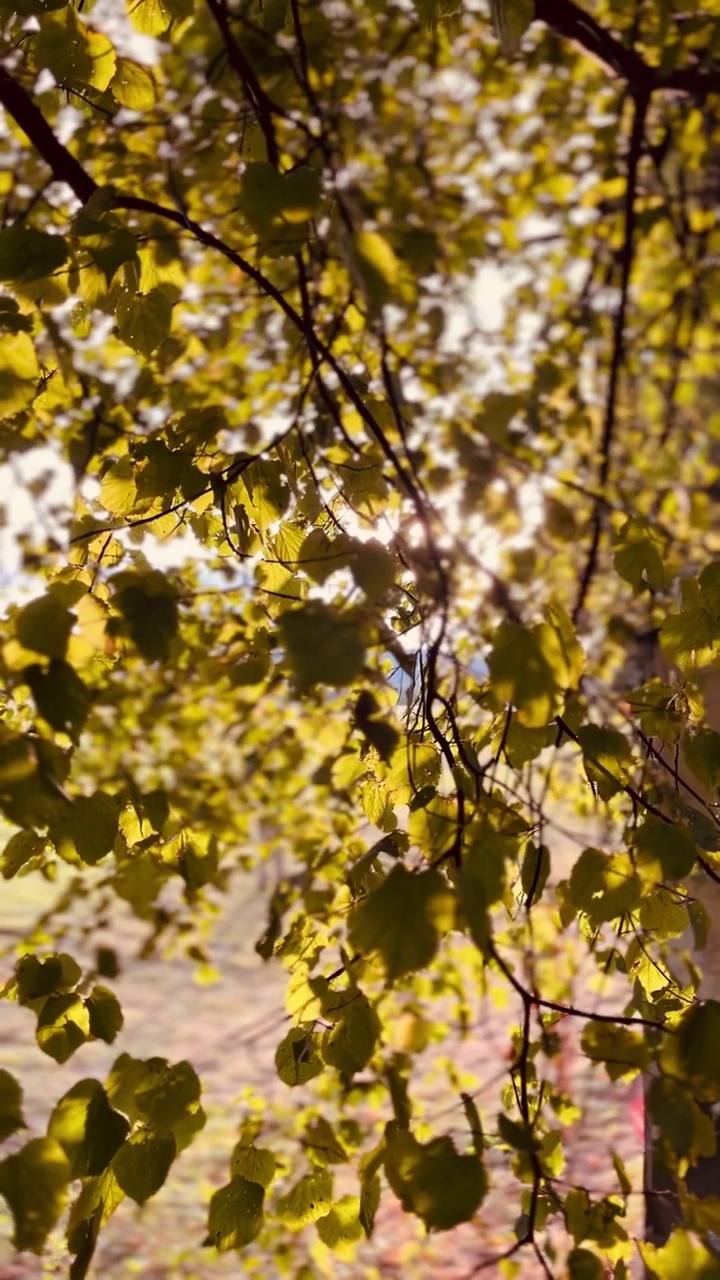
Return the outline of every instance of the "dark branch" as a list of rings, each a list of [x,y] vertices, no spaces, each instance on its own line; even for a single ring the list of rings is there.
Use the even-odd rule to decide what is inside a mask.
[[[720,92],[720,68],[685,67],[663,74],[656,68],[650,66],[633,48],[625,46],[620,39],[605,28],[592,16],[571,0],[535,0],[535,17],[561,38],[571,40],[598,63],[625,81],[635,95],[645,95],[664,90],[699,98]]]
[[[66,183],[85,205],[97,189],[97,185],[77,160],[59,140],[37,106],[22,86],[17,82],[0,65],[0,103],[14,120],[49,166],[55,179]]]
[[[261,85],[253,68],[237,42],[230,27],[225,4],[220,0],[207,0],[208,9],[219,30],[225,49],[228,61],[240,80],[256,116],[264,137],[269,161],[277,167],[279,162],[279,156],[272,116],[273,112],[270,100]]]
[[[628,151],[625,202],[624,237],[620,255],[621,276],[620,283],[620,296],[614,319],[612,352],[601,444],[597,488],[600,495],[605,495],[610,472],[612,447],[616,424],[618,392],[625,351],[625,336],[630,280],[633,265],[637,177],[643,146],[646,116],[650,97],[645,93],[635,99],[632,127]],[[582,609],[596,569],[604,520],[604,503],[595,500],[591,525],[591,541],[573,613],[573,620],[577,621]]]
[[[535,0],[535,19],[542,21],[556,34],[577,44],[596,61],[624,80],[636,91],[648,93],[656,86],[655,73],[634,50],[626,48],[619,40],[571,0]]]

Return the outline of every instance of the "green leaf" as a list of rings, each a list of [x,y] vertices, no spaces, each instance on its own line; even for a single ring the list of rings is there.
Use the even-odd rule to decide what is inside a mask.
[[[386,1129],[385,1170],[391,1187],[406,1211],[420,1217],[428,1230],[448,1230],[473,1218],[487,1193],[488,1185],[484,1168],[475,1155],[462,1155],[457,1152],[451,1138],[446,1136],[434,1139],[425,1144],[419,1143],[409,1131],[401,1129],[393,1122]]]
[[[172,1133],[155,1131],[151,1128],[141,1128],[128,1137],[113,1159],[112,1170],[119,1186],[125,1194],[141,1206],[162,1187],[176,1154],[176,1140]]]
[[[87,1079],[78,1082],[55,1105],[48,1124],[48,1136],[56,1140],[62,1147],[70,1161],[72,1178],[83,1178],[103,1173],[128,1135],[129,1122],[111,1107],[104,1090],[97,1080]]]
[[[22,1100],[23,1092],[21,1086],[9,1072],[0,1068],[0,1142],[4,1141],[18,1130],[26,1127],[22,1112]]]
[[[19,612],[15,619],[15,634],[23,647],[53,659],[62,660],[65,654],[69,638],[77,619],[75,614],[65,607],[55,595],[47,594],[32,601]]]
[[[32,332],[33,324],[30,317],[21,313],[18,303],[14,298],[0,294],[0,329],[9,333]]]
[[[62,824],[50,829],[50,837],[62,856],[71,856],[75,854],[87,865],[94,865],[113,850],[118,831],[120,810],[115,798],[99,791],[88,797],[78,796],[68,816]]]
[[[112,44],[107,36],[98,31],[84,26],[71,6],[67,6],[61,17],[45,18],[41,23],[39,32],[32,42],[33,51],[39,65],[49,70],[59,85],[87,85],[103,92],[108,86],[115,70],[115,52]]]
[[[682,739],[682,750],[689,768],[695,776],[708,790],[713,791],[720,786],[720,734],[708,728],[698,727],[689,732],[684,733]]]
[[[569,1254],[567,1260],[568,1280],[604,1280],[606,1274],[606,1269],[601,1259],[589,1250],[581,1247],[575,1247]]]
[[[208,1222],[208,1233],[211,1241],[220,1252],[242,1248],[256,1238],[260,1231],[264,1220],[264,1188],[259,1182],[250,1180],[238,1174],[231,1179],[230,1183],[213,1194],[210,1202]]]
[[[555,742],[558,733],[554,726],[550,725],[535,729],[529,728],[513,717],[505,737],[504,750],[512,769],[520,769],[524,765],[537,758],[544,749]],[[502,731],[498,741],[502,741]]]
[[[26,283],[54,274],[66,261],[68,254],[68,245],[62,237],[37,230],[23,222],[0,230],[0,281],[12,281]]]
[[[322,1043],[322,1054],[326,1063],[334,1067],[348,1080],[357,1072],[366,1067],[372,1056],[381,1033],[381,1025],[377,1014],[364,997],[358,996],[348,1007],[344,1015],[336,1025],[324,1033]]]
[[[176,592],[166,577],[157,570],[146,574],[126,573],[118,574],[113,581],[115,589],[115,601],[124,620],[131,638],[143,657],[150,661],[167,661],[171,643],[177,633],[179,617]]]
[[[111,515],[124,516],[131,513],[137,500],[137,490],[135,478],[135,471],[131,460],[127,457],[123,457],[106,471],[100,485],[99,499],[102,505]]]
[[[4,879],[12,879],[31,859],[40,855],[45,849],[47,845],[47,839],[30,830],[15,833],[10,839],[0,855],[0,872]]]
[[[43,962],[33,954],[22,957],[17,963],[15,973],[19,1002],[23,1004],[57,991],[63,983],[63,968],[58,956],[51,956]]]
[[[333,1176],[326,1167],[318,1166],[309,1173],[300,1178],[286,1193],[277,1200],[275,1210],[280,1221],[295,1230],[314,1222],[327,1214],[331,1207],[333,1183]]]
[[[559,602],[551,602],[545,610],[547,621],[555,633],[558,649],[554,656],[553,662],[559,683],[566,689],[575,689],[579,684],[585,668],[585,654],[578,640],[575,627],[565,608]]]
[[[30,687],[38,712],[54,730],[65,733],[77,744],[88,715],[90,698],[88,687],[70,665],[61,658],[52,658],[46,670],[38,664],[32,664],[23,671],[24,677]]]
[[[372,694],[364,690],[360,694],[355,705],[354,715],[356,726],[366,739],[370,746],[375,749],[382,760],[390,761],[400,740],[400,735],[395,727],[379,717],[379,710],[376,700]]]
[[[132,24],[141,35],[152,36],[159,36],[166,32],[173,22],[178,21],[192,14],[192,0],[127,0],[127,10]]]
[[[195,893],[206,884],[212,883],[217,871],[219,858],[217,844],[214,838],[205,839],[204,846],[192,838],[188,831],[163,844],[162,853],[163,861],[177,867],[190,893]]]
[[[678,823],[667,823],[651,815],[633,832],[632,842],[635,852],[635,863],[641,875],[651,882],[682,879],[689,875],[697,860],[698,850],[694,839],[686,827]]]
[[[690,1095],[686,1087],[666,1077],[655,1077],[651,1082],[646,1094],[646,1104],[654,1126],[661,1140],[665,1156],[676,1162],[684,1161],[693,1164],[701,1157],[711,1157],[716,1153],[717,1143],[713,1120]]]
[[[361,1241],[364,1234],[363,1227],[360,1221],[360,1201],[357,1196],[346,1195],[334,1203],[329,1213],[316,1221],[316,1227],[320,1240],[329,1248],[335,1250]]]
[[[361,1170],[361,1192],[359,1210],[359,1219],[366,1237],[370,1238],[373,1231],[375,1218],[379,1207],[382,1189],[380,1179],[377,1175],[375,1162],[373,1161]],[[377,1152],[377,1168],[381,1167],[384,1150],[384,1139]]]
[[[159,347],[169,334],[172,322],[173,294],[164,286],[159,286],[152,289],[147,293],[134,295],[122,294],[117,304],[116,317],[118,335],[126,344],[141,355],[149,356]]]
[[[40,961],[37,956],[30,954],[21,958],[16,967],[15,976],[19,1003],[24,1004],[43,996],[74,987],[80,980],[82,975],[80,967],[74,959],[64,952],[49,956],[45,961]]]
[[[557,631],[546,622],[528,630],[512,622],[505,622],[498,628],[488,660],[491,696],[499,708],[508,703],[514,707],[520,723],[531,728],[538,728],[547,724],[559,710],[568,673]]]
[[[374,602],[378,600],[394,585],[396,572],[396,563],[390,551],[376,539],[371,539],[365,542],[355,543],[350,560],[351,572],[357,584],[365,593],[368,599]]]
[[[583,851],[573,867],[569,882],[570,899],[577,910],[584,912],[595,925],[612,920],[637,909],[641,901],[642,889],[640,879],[635,873],[633,862],[627,854],[609,855],[595,848],[588,848]]]
[[[499,1113],[497,1117],[498,1131],[501,1141],[514,1151],[523,1152],[531,1152],[538,1149],[538,1140],[530,1127],[519,1121],[512,1119],[504,1113]]]
[[[539,846],[529,843],[524,855],[521,870],[521,884],[526,897],[534,904],[541,897],[550,873],[551,865],[549,851],[545,845]]]
[[[473,842],[465,851],[459,878],[460,898],[473,940],[482,953],[486,955],[491,931],[489,911],[494,905],[503,899],[506,881],[506,861],[516,853],[517,847],[516,841],[500,835],[490,828],[482,827],[475,835]]]
[[[112,1043],[123,1026],[123,1016],[120,1004],[115,995],[102,985],[94,985],[89,996],[85,997],[85,1002],[89,1017],[90,1034],[93,1038],[102,1040],[107,1043]]]
[[[91,219],[83,212],[75,221],[73,229],[76,235],[81,238],[82,249],[89,253],[92,260],[103,274],[107,285],[109,286],[120,267],[137,259],[137,244],[134,234],[113,219]]]
[[[140,1112],[158,1128],[169,1129],[186,1117],[195,1103],[199,1102],[201,1091],[200,1079],[189,1062],[181,1061],[171,1066],[164,1064],[153,1067],[148,1076],[138,1087],[135,1094],[136,1103]]]
[[[337,687],[348,685],[362,673],[365,651],[358,629],[357,621],[339,614],[320,601],[312,601],[301,608],[288,610],[281,615],[278,626],[281,641],[285,648],[298,690],[301,694],[317,683]]]
[[[246,1144],[241,1140],[234,1148],[231,1158],[231,1173],[233,1178],[237,1176],[241,1177],[249,1182],[256,1183],[265,1189],[269,1186],[275,1176],[276,1164],[275,1156],[270,1150],[259,1148],[252,1144]]]
[[[0,345],[0,420],[20,413],[30,405],[37,394],[40,369],[36,352],[31,338],[27,333],[21,332],[10,336],[4,336]]]
[[[263,236],[272,236],[272,232],[285,225],[305,224],[319,208],[321,191],[319,178],[315,170],[307,166],[301,166],[288,174],[281,174],[268,162],[255,162],[247,164],[242,176],[240,186],[240,206],[243,214],[250,224]]]
[[[39,1015],[36,1034],[37,1042],[42,1051],[59,1063],[64,1063],[87,1039],[90,1032],[90,1025],[88,1012],[81,998],[75,994],[68,993],[48,996]]]
[[[688,1009],[671,1032],[664,1037],[660,1052],[660,1063],[662,1071],[672,1078],[690,1083],[696,1097],[701,1100],[707,1098],[714,1099],[720,1086],[720,1056],[717,1052],[720,1034],[720,1003],[714,1000],[707,1000]]]
[[[37,1254],[41,1254],[48,1235],[58,1221],[67,1199],[67,1185],[71,1177],[70,1164],[60,1144],[51,1137],[32,1139],[16,1153],[0,1162],[0,1193],[6,1200],[14,1219],[13,1244],[17,1250],[29,1250]]]
[[[349,1160],[347,1152],[338,1138],[331,1124],[321,1115],[316,1115],[308,1125],[305,1131],[305,1145],[312,1154],[313,1159],[327,1164],[338,1163],[345,1163]]]
[[[639,593],[649,588],[655,591],[661,591],[666,585],[666,574],[663,558],[664,545],[662,540],[651,526],[642,520],[632,519],[626,524],[617,540],[614,564],[617,573]]]
[[[376,312],[392,300],[398,286],[400,273],[400,264],[390,244],[379,232],[372,230],[362,230],[355,233],[348,246],[348,258],[352,271],[365,294],[371,309]]]
[[[302,1084],[322,1073],[325,1065],[322,1053],[322,1037],[311,1030],[299,1027],[290,1030],[282,1040],[275,1054],[275,1062],[277,1073],[281,1081],[291,1087]]]
[[[649,1047],[645,1037],[625,1027],[614,1026],[609,1023],[589,1022],[583,1030],[581,1041],[582,1051],[593,1061],[602,1062],[610,1079],[614,1080],[633,1077],[640,1071],[647,1067],[649,1060]]]
[[[51,743],[36,735],[4,735],[0,729],[0,805],[10,820],[16,824],[28,827],[50,825],[65,815],[71,802],[62,789],[62,783],[67,775],[69,763],[66,755]]]
[[[109,86],[111,94],[119,104],[131,110],[143,112],[153,109],[158,99],[158,86],[152,68],[140,64],[124,57],[118,57],[114,74]]]
[[[349,937],[352,948],[367,956],[374,954],[381,959],[388,983],[427,966],[435,955],[441,936],[453,927],[455,918],[455,898],[447,882],[439,872],[434,870],[414,874],[398,863],[378,888],[352,910],[349,923]]]
[[[650,1275],[661,1280],[720,1280],[720,1259],[686,1231],[676,1227],[667,1243],[660,1248],[648,1243],[640,1243],[639,1247],[642,1259]]]
[[[577,737],[583,752],[584,766],[588,780],[597,791],[601,799],[609,800],[626,786],[629,780],[629,768],[632,762],[632,754],[626,737],[619,731],[594,725],[584,725],[577,732]]]

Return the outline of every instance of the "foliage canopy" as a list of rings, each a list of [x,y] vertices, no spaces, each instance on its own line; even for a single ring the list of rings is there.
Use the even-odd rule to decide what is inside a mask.
[[[541,1065],[561,1050],[553,1025],[567,1012],[583,1023],[582,1052],[614,1081],[651,1073],[650,1105],[669,1174],[678,1178],[714,1144],[698,1104],[718,1093],[718,1004],[696,1000],[698,972],[668,967],[663,948],[707,921],[686,878],[695,870],[717,877],[719,822],[712,802],[689,805],[652,744],[678,746],[711,797],[720,781],[720,737],[705,724],[698,672],[720,653],[720,576],[717,556],[720,4],[552,0],[396,0],[129,0],[126,6],[0,0],[5,159],[0,175],[0,442],[8,461],[44,445],[72,473],[72,499],[54,512],[44,505],[49,474],[34,480],[35,525],[23,538],[24,602],[9,605],[0,660],[6,694],[0,734],[0,805],[11,830],[0,858],[3,879],[72,872],[71,890],[104,912],[120,898],[160,941],[182,938],[239,871],[286,858],[257,949],[288,967],[290,1027],[276,1049],[279,1080],[320,1098],[291,1154],[265,1144],[257,1117],[246,1116],[227,1182],[209,1202],[208,1243],[227,1251],[309,1228],[328,1249],[351,1254],[387,1195],[436,1232],[473,1219],[488,1192],[487,1158],[510,1164],[517,1192],[517,1238],[508,1253],[531,1249],[551,1275],[546,1224],[565,1222],[571,1276],[625,1275],[634,1247],[622,1222],[631,1188],[620,1165],[617,1190],[596,1200],[562,1183],[564,1100]],[[0,1071],[0,1190],[13,1213],[16,1248],[40,1251],[66,1206],[73,1280],[86,1275],[101,1226],[126,1196],[143,1205],[205,1122],[190,1042],[187,1061],[119,1056],[105,1082],[86,1077],[56,1101],[45,1135],[25,1139],[20,1082]],[[62,1064],[92,1039],[113,1043],[123,1027],[111,952],[82,968],[48,919],[8,960],[4,994],[35,1016],[38,1049]],[[458,1074],[453,1122],[429,1125],[413,1112],[414,1057],[455,1019],[481,1040],[470,1011],[483,983],[505,990],[516,1011],[502,1112],[489,1129]],[[686,1226],[644,1260],[657,1277],[720,1275],[706,1242],[718,1228],[718,1205],[682,1192]],[[615,1014],[575,1008],[564,969],[546,961],[574,929],[593,967],[620,982]],[[638,637],[656,634],[678,683],[627,671]],[[568,864],[557,854],[559,811],[587,833]],[[350,1162],[354,1194],[336,1194],[333,1165]]]

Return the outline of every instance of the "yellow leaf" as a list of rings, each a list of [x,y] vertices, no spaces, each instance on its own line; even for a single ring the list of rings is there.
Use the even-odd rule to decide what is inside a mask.
[[[28,406],[34,398],[39,377],[39,367],[34,346],[28,334],[19,333],[5,338],[0,346],[0,417],[8,417],[20,412]]]

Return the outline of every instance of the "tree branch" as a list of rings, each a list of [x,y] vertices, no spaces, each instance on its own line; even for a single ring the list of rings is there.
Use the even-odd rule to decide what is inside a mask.
[[[220,33],[229,63],[241,82],[252,107],[264,136],[269,161],[277,168],[279,162],[279,155],[272,118],[272,105],[251,65],[233,35],[228,18],[226,7],[222,0],[207,0],[207,7]]]
[[[613,35],[598,23],[595,19],[571,0],[535,0],[535,17],[546,24],[554,33],[577,44],[596,61],[626,81],[632,88],[642,92],[650,92],[655,86],[655,73],[633,49],[628,49]]]
[[[620,296],[614,319],[613,342],[604,420],[601,440],[597,490],[604,497],[610,473],[612,447],[617,415],[617,398],[625,351],[625,334],[631,272],[633,263],[636,216],[635,204],[638,170],[642,153],[649,94],[645,92],[635,98],[631,135],[628,150],[623,244],[620,253]],[[591,541],[573,613],[573,621],[577,623],[596,569],[604,520],[605,503],[595,500],[591,528]]]
[[[68,184],[84,205],[97,189],[97,185],[80,163],[59,140],[35,103],[22,86],[10,76],[4,68],[0,65],[0,103],[14,120],[49,166],[55,179]]]
[[[720,68],[685,67],[663,74],[658,69],[651,66],[632,48],[625,46],[620,39],[598,23],[596,19],[571,0],[535,0],[535,19],[545,23],[555,34],[576,44],[595,61],[625,81],[634,94],[646,95],[664,90],[703,99],[711,94],[720,92]]]

